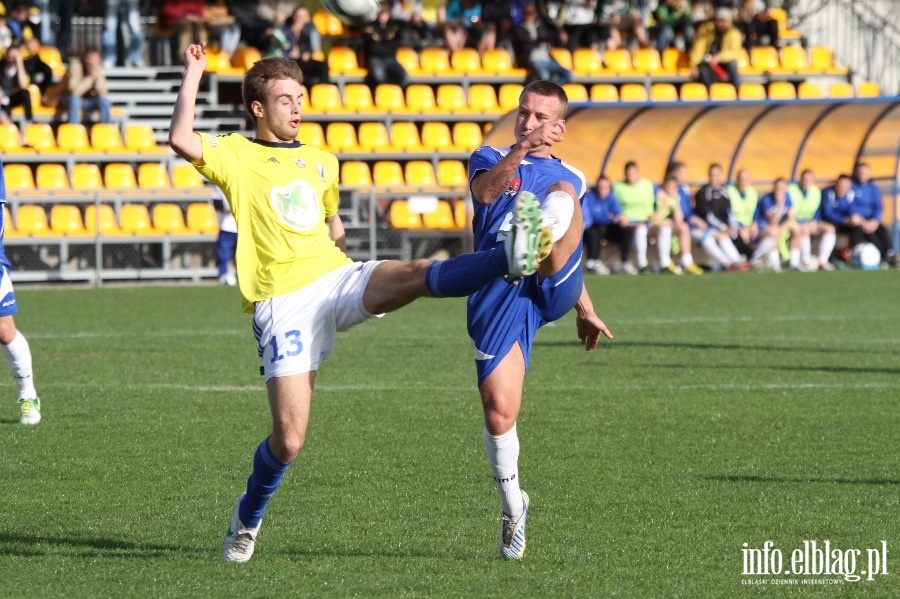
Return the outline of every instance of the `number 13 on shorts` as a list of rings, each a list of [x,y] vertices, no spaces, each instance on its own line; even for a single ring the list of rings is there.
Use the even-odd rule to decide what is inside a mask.
[[[276,336],[272,336],[268,344],[271,349],[271,356],[268,363],[273,364],[286,358],[300,355],[303,350],[303,345],[300,339],[302,333],[297,330],[291,330],[285,332],[281,341]]]

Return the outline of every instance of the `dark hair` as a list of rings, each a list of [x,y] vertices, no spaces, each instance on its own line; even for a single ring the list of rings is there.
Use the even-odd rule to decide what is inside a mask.
[[[665,173],[665,177],[667,178],[674,175],[675,172],[681,168],[683,168],[686,166],[684,162],[679,161],[675,161],[670,163]]]
[[[805,168],[800,174],[801,179],[804,176],[808,174],[813,174],[813,173],[812,169],[808,168]]]
[[[721,164],[717,162],[712,162],[714,163],[710,163],[708,171],[709,170],[710,172],[713,168],[717,168],[721,170],[722,170],[722,168]]]
[[[245,109],[255,125],[256,119],[251,109],[251,105],[255,100],[265,105],[269,83],[278,80],[293,80],[302,85],[302,72],[295,61],[280,57],[270,57],[259,60],[245,73],[242,84],[242,97]]]
[[[547,80],[537,80],[526,85],[523,89],[519,97],[520,102],[525,95],[531,93],[541,96],[548,97],[555,97],[559,100],[560,106],[560,114],[564,117],[566,113],[568,105],[568,98],[564,89],[557,83]]]
[[[624,170],[626,171],[632,168],[637,168],[638,166],[636,162],[632,160],[629,161],[625,163]]]
[[[664,178],[663,185],[665,185],[671,182],[676,183],[678,182],[676,178],[673,176],[669,175]]]

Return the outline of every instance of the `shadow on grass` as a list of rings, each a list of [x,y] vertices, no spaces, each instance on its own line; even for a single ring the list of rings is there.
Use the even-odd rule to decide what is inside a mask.
[[[175,555],[197,557],[210,557],[214,553],[210,550],[174,545],[162,545],[150,543],[146,544],[107,538],[67,536],[60,537],[6,533],[0,533],[0,555],[32,557],[59,555],[61,551],[79,557],[105,557],[138,558],[170,557]]]
[[[742,475],[717,475],[700,477],[705,480],[721,482],[735,482],[740,483],[744,482],[781,483],[804,483],[827,484],[856,485],[900,485],[900,480],[890,479],[856,479],[834,478],[818,478],[814,477],[806,478],[799,478],[768,476]]]

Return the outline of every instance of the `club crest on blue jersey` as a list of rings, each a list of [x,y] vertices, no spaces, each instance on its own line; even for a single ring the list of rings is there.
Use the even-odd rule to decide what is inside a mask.
[[[514,178],[511,183],[508,189],[504,193],[504,195],[510,197],[515,196],[519,192],[522,182],[520,178]]]

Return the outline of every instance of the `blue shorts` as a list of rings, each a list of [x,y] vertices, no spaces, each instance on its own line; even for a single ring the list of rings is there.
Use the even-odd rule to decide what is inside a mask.
[[[502,279],[496,279],[469,297],[467,322],[469,334],[474,344],[479,387],[518,341],[522,350],[527,370],[534,337],[538,329],[545,324],[559,319],[571,310],[577,303],[583,287],[583,278],[581,266],[582,249],[580,245],[558,273],[539,281],[537,274],[524,278],[514,285]]]
[[[12,283],[10,276],[8,267],[4,264],[0,264],[0,316],[6,316],[16,314],[18,310]]]

